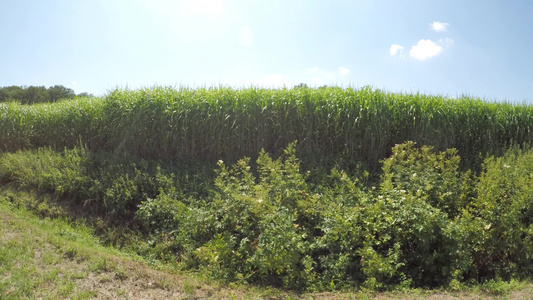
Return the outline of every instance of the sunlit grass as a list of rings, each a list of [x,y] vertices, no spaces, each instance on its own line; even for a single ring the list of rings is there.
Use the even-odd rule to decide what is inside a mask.
[[[131,152],[144,157],[157,157],[169,159],[197,159],[215,161],[219,159],[234,161],[244,156],[253,157],[263,148],[270,153],[277,154],[292,141],[298,140],[298,153],[304,162],[311,161],[350,163],[358,162],[375,167],[379,165],[379,160],[385,158],[393,145],[410,140],[440,149],[457,148],[465,164],[479,163],[481,154],[502,154],[510,144],[532,143],[533,106],[490,102],[464,97],[456,99],[420,94],[395,94],[368,87],[359,89],[331,87],[318,89],[299,88],[274,90],[253,88],[236,90],[229,88],[193,89],[176,89],[157,87],[135,91],[127,90],[113,90],[104,98],[81,98],[49,104],[25,105],[6,103],[0,106],[0,128],[3,134],[0,143],[0,152],[42,146],[51,146],[56,149],[71,148],[82,142],[94,150],[102,149],[118,152]]]

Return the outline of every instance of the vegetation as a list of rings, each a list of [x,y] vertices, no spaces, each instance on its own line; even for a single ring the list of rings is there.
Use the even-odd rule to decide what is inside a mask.
[[[0,191],[0,254],[0,299],[87,299],[102,298],[125,299],[177,299],[200,298],[233,299],[288,298],[295,297],[294,293],[272,289],[261,289],[236,285],[225,287],[221,283],[192,274],[178,275],[172,272],[172,264],[150,264],[141,257],[130,253],[126,253],[115,248],[102,246],[94,234],[93,230],[80,222],[73,223],[68,217],[44,218],[24,208],[20,203],[40,202],[41,210],[60,212],[62,208],[52,203],[42,203],[41,195],[19,191],[7,188]]]
[[[519,280],[530,280],[533,275],[533,195],[530,179],[533,169],[533,151],[527,146],[533,137],[529,131],[531,106],[489,103],[473,99],[449,99],[419,95],[396,95],[366,88],[360,90],[333,88],[312,89],[301,87],[290,90],[265,90],[251,89],[175,90],[159,88],[137,91],[114,91],[104,98],[82,98],[50,104],[24,106],[13,103],[0,105],[0,126],[6,133],[1,139],[0,184],[14,190],[39,192],[40,201],[13,201],[44,216],[55,217],[61,215],[46,203],[55,203],[71,217],[85,220],[103,242],[131,250],[152,262],[164,261],[181,270],[200,270],[211,277],[227,282],[250,283],[300,291],[351,290],[361,288],[368,291],[416,288],[464,289],[477,284],[495,289]]]
[[[0,102],[14,101],[23,104],[48,103],[57,101],[63,99],[71,99],[77,97],[94,97],[94,96],[85,92],[76,95],[72,89],[60,85],[56,85],[48,88],[41,86],[12,86],[0,88]]]
[[[193,159],[214,162],[221,159],[227,162],[234,162],[243,157],[256,158],[261,149],[276,156],[291,142],[298,140],[297,153],[305,166],[327,165],[326,170],[337,164],[347,170],[355,169],[357,164],[374,172],[380,170],[380,160],[389,156],[394,145],[410,140],[420,145],[432,145],[438,152],[451,148],[457,149],[464,167],[478,170],[485,155],[502,155],[511,144],[531,143],[531,130],[533,106],[490,103],[471,98],[449,99],[438,96],[392,94],[368,88],[358,90],[337,88],[310,89],[306,87],[280,90],[251,89],[235,90],[227,88],[193,90],[157,88],[136,91],[114,90],[104,98],[81,98],[69,101],[26,106],[13,103],[0,104],[0,126],[4,131],[0,151],[7,152],[46,146],[61,150],[65,147],[72,148],[81,141],[95,151],[126,152],[146,158],[160,158],[176,161]]]

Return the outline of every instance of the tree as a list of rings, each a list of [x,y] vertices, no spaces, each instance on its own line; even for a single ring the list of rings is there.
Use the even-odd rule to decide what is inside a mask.
[[[21,95],[22,96],[21,103],[26,104],[38,103],[47,102],[49,97],[47,89],[43,86],[38,87],[34,86],[30,86],[23,91]]]
[[[298,88],[307,89],[309,88],[307,84],[305,83],[301,83],[299,84],[294,86],[294,89],[300,89]]]
[[[62,99],[73,99],[76,95],[72,89],[60,85],[56,85],[48,88],[48,89],[44,86],[18,86],[0,87],[0,102],[15,101],[19,102],[22,104],[28,104],[48,102],[55,102]],[[92,98],[94,95],[84,92],[76,96],[80,97],[85,97]]]
[[[65,86],[60,85],[57,85],[53,86],[48,89],[49,99],[50,102],[55,102],[61,99],[65,99],[74,98],[76,95],[72,89],[64,87]]]
[[[77,97],[81,97],[92,98],[94,97],[94,95],[86,92],[85,92],[78,94]]]

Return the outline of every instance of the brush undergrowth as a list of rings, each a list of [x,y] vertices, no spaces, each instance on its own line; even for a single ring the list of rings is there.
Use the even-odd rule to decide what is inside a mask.
[[[488,287],[497,286],[495,282],[532,279],[533,200],[530,177],[533,172],[533,151],[513,147],[502,156],[486,158],[479,176],[461,170],[457,150],[437,151],[428,146],[418,147],[413,141],[393,146],[391,156],[382,162],[382,176],[375,187],[364,185],[365,177],[355,178],[334,167],[320,185],[308,183],[309,173],[302,171],[296,155],[296,143],[291,143],[277,159],[261,150],[254,164],[248,157],[229,165],[219,161],[212,181],[194,179],[194,166],[184,170],[158,161],[103,152],[95,153],[83,146],[59,152],[47,148],[3,154],[0,158],[0,183],[17,189],[39,191],[44,199],[61,204],[65,211],[40,210],[43,216],[57,216],[65,213],[86,219],[105,242],[129,248],[153,261],[168,261],[183,269],[200,270],[212,277],[230,282],[243,282],[301,290],[337,290],[359,288],[378,290],[413,288],[458,288],[481,282]],[[18,203],[39,211],[39,203]]]

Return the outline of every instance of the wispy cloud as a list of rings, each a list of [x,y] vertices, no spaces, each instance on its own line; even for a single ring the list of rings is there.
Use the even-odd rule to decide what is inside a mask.
[[[448,23],[444,23],[436,21],[431,24],[430,25],[432,29],[433,30],[437,32],[444,32],[448,29],[446,28],[450,25]]]
[[[436,44],[433,41],[429,40],[425,40],[423,39],[418,41],[417,45],[414,45],[410,50],[410,56],[418,60],[425,60],[429,58],[433,57],[437,55],[441,52],[442,48],[442,47]]]
[[[443,46],[448,47],[452,46],[455,42],[453,39],[446,37],[448,38],[440,39],[439,38],[438,43]]]
[[[308,71],[314,73],[318,72],[319,70],[319,68],[315,66],[316,67],[309,68]]]
[[[339,69],[339,74],[341,75],[345,75],[351,72],[350,71],[350,70],[346,68],[342,67],[337,68]]]
[[[399,55],[401,55],[403,52],[404,47],[400,45],[396,44],[392,44],[390,47],[389,51],[392,56]]]

